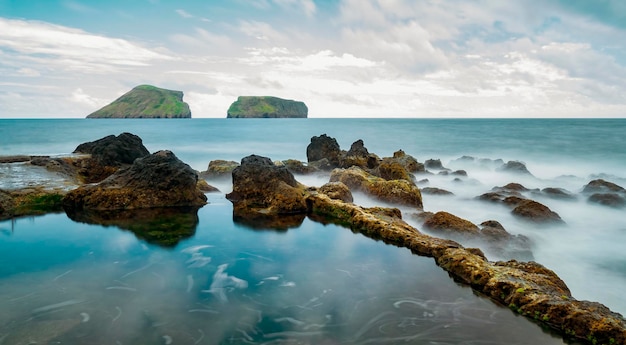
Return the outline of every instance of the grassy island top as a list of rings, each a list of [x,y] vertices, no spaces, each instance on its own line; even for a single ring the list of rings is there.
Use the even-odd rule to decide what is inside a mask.
[[[307,118],[308,113],[308,109],[305,103],[298,101],[283,99],[271,96],[240,96],[229,108],[227,114],[227,118]]]
[[[87,118],[190,118],[191,114],[188,103],[183,102],[183,91],[168,90],[149,85],[139,85],[120,97],[115,101],[95,112],[87,116]]]

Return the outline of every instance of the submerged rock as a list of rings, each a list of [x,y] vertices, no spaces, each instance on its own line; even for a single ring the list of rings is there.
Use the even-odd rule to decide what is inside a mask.
[[[243,158],[239,167],[235,168],[232,173],[233,183],[233,191],[225,196],[233,203],[235,215],[244,217],[248,214],[260,213],[268,215],[295,214],[306,213],[306,205],[304,199],[305,187],[297,182],[291,172],[285,166],[276,166],[269,158],[255,155],[251,155]]]
[[[583,193],[589,194],[594,193],[626,193],[626,189],[614,183],[601,179],[591,180],[587,185],[585,185],[583,189]]]
[[[512,214],[516,216],[535,223],[553,223],[560,224],[564,223],[560,216],[555,212],[551,210],[546,206],[538,202],[531,200],[522,200],[517,203],[515,207],[512,211]]]
[[[541,190],[541,194],[552,199],[563,200],[567,200],[572,201],[577,200],[577,197],[572,193],[562,188],[561,188],[548,187]]]
[[[389,181],[371,174],[358,167],[353,167],[346,169],[336,169],[331,172],[330,182],[341,182],[354,191],[360,191],[368,195],[376,198],[384,202],[401,205],[414,207],[421,210],[423,207],[421,194],[419,188],[412,183],[405,180],[393,180]]]
[[[163,207],[199,206],[206,204],[207,197],[197,188],[198,176],[195,170],[181,161],[170,151],[159,151],[151,155],[137,159],[130,167],[122,169],[98,184],[82,186],[68,193],[63,200],[63,207],[68,213],[77,210],[118,210]]]
[[[499,171],[508,172],[532,176],[532,175],[523,162],[517,161],[508,161],[508,162],[504,164],[500,167],[498,169]]]
[[[626,207],[626,198],[616,193],[594,193],[587,198],[588,202],[601,205],[615,208],[619,208]]]

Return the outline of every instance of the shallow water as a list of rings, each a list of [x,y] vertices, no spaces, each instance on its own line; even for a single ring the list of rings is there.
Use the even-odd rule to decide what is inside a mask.
[[[56,343],[69,344],[402,344],[563,344],[562,340],[547,333],[533,323],[453,282],[431,259],[413,255],[407,250],[393,247],[333,225],[324,225],[306,220],[298,227],[286,231],[254,230],[232,222],[232,207],[222,194],[210,194],[210,204],[199,210],[199,222],[194,236],[183,240],[174,247],[165,248],[139,240],[130,232],[115,228],[71,222],[63,213],[1,222],[0,303],[0,344]]]
[[[0,155],[21,154],[68,154],[80,143],[127,131],[141,136],[148,150],[169,149],[196,170],[205,170],[209,161],[217,159],[238,160],[250,154],[258,154],[277,160],[292,158],[306,161],[306,149],[311,137],[325,133],[335,138],[346,151],[355,140],[362,139],[369,151],[385,158],[400,148],[422,162],[431,158],[440,158],[446,168],[467,170],[468,176],[455,180],[454,176],[420,175],[417,179],[429,179],[419,186],[444,188],[455,196],[424,195],[424,210],[433,212],[444,210],[479,224],[486,220],[498,220],[511,234],[523,234],[531,239],[533,259],[553,270],[566,282],[575,298],[601,302],[617,312],[626,314],[626,296],[622,291],[626,283],[626,266],[624,210],[589,204],[580,192],[589,181],[601,177],[626,188],[626,120],[427,120],[363,119],[253,120],[193,119],[184,120],[0,120]],[[335,231],[306,220],[300,228],[281,233],[252,231],[232,221],[230,211],[217,207],[227,201],[216,200],[200,211],[196,234],[178,245],[175,250],[164,250],[137,240],[128,231],[70,222],[64,214],[15,221],[13,235],[11,222],[0,222],[0,247],[15,258],[0,256],[3,275],[9,274],[11,283],[1,285],[7,300],[40,292],[22,288],[42,279],[27,272],[37,271],[49,281],[59,276],[57,282],[77,275],[74,285],[94,280],[96,296],[111,294],[120,297],[133,293],[163,299],[157,293],[145,294],[158,286],[156,282],[176,276],[176,288],[186,296],[190,285],[197,291],[194,298],[222,298],[221,294],[200,291],[210,290],[214,275],[222,264],[229,292],[242,293],[282,284],[276,292],[293,293],[292,284],[303,285],[280,271],[288,270],[305,282],[314,269],[336,278],[330,284],[340,283],[348,270],[354,277],[357,262],[366,260],[369,249],[344,238],[360,238],[343,229]],[[392,304],[409,295],[403,291],[423,292],[411,298],[453,303],[460,297],[433,298],[441,287],[452,284],[432,260],[411,256],[405,250],[381,246],[395,255],[408,255],[402,267],[419,270],[395,277],[361,274],[358,278],[381,288],[401,286],[390,304],[375,304],[368,319],[358,320],[345,332],[359,333],[360,327],[388,309],[398,312]],[[512,216],[509,209],[499,205],[476,201],[474,197],[511,182],[518,182],[531,189],[550,187],[564,188],[578,197],[575,201],[554,200],[528,191],[525,195],[545,204],[560,215],[566,224],[562,226],[545,226],[526,223]],[[265,261],[257,256],[272,257],[249,249],[237,252],[223,248],[261,244],[271,249],[287,240],[295,242],[292,256],[273,249],[268,254],[280,254],[283,269],[268,269],[267,275],[251,277],[242,264],[250,260]],[[495,167],[469,163],[457,159],[465,155],[481,158],[523,161],[534,176],[523,176],[498,172]],[[79,309],[102,297],[78,298],[68,295],[60,295],[27,306],[24,312],[69,301],[73,303],[49,310],[53,316],[68,308],[79,314],[75,320],[82,321]],[[277,322],[294,326],[288,331],[303,332],[303,325],[324,323],[326,313],[310,322],[289,315],[293,320]],[[126,279],[147,275],[155,281],[133,284],[119,277],[148,265],[147,256],[154,256],[157,263],[130,275]],[[329,288],[311,278],[313,286],[306,295],[294,294],[306,302]],[[322,247],[340,241],[340,248],[360,248],[357,257],[341,257],[339,249]],[[437,289],[411,290],[411,286],[438,278],[444,279]],[[319,186],[327,181],[327,176],[296,176],[304,184]],[[112,320],[123,305],[107,299],[106,313]],[[82,270],[64,262],[66,254],[76,261],[91,260]],[[296,260],[304,254],[303,249],[317,243],[323,251],[310,251],[308,260]],[[182,252],[186,245],[214,245],[191,254]],[[485,251],[490,260],[510,259],[507,253]],[[210,181],[226,194],[232,187],[228,181]],[[318,334],[315,340],[297,338],[304,342],[319,343],[337,341]],[[404,218],[422,231],[421,225],[409,216],[414,210],[403,209]],[[376,202],[357,194],[356,202],[362,205],[380,205]],[[56,327],[83,327],[89,322],[72,325],[68,321]],[[196,339],[200,338],[199,330],[193,327],[186,331]],[[355,301],[343,292],[336,302]],[[187,310],[203,308],[185,300]],[[263,321],[263,327],[274,329],[276,323]],[[88,279],[78,272],[99,272]],[[389,317],[385,315],[372,322],[377,326]],[[208,310],[189,313],[212,317]],[[209,210],[220,210],[228,215],[218,217]],[[230,304],[240,299],[226,293]],[[462,304],[473,305],[480,302],[464,299]],[[330,263],[347,260],[343,268]],[[205,242],[207,233],[220,235]],[[12,318],[2,324],[18,326]],[[154,334],[156,343],[168,340]],[[92,320],[98,312],[86,310]],[[219,261],[215,253],[228,253]],[[341,341],[361,341],[344,336]],[[48,329],[51,324],[40,324],[41,329]],[[256,341],[261,341],[249,332],[244,331]],[[402,308],[417,304],[401,303]],[[32,281],[13,281],[21,277]],[[61,291],[47,286],[46,291]],[[278,339],[263,338],[267,343]],[[347,286],[356,282],[342,281]],[[385,272],[394,272],[394,265]],[[353,291],[367,290],[360,286]],[[248,339],[239,331],[239,338]]]

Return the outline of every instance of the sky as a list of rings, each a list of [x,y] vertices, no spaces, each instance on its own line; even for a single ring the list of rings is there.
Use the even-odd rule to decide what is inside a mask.
[[[146,84],[182,91],[194,117],[225,117],[228,107],[239,95],[267,95],[306,102],[310,117],[456,118],[461,117],[626,117],[626,0],[287,0],[104,0],[0,0],[0,118],[81,118],[106,105],[137,85]]]

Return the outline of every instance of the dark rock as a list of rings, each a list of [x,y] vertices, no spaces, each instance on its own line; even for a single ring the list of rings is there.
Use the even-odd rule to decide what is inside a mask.
[[[522,174],[531,176],[533,175],[529,172],[524,163],[517,161],[508,161],[508,162],[504,164],[497,170],[507,172]]]
[[[339,166],[339,161],[341,154],[341,150],[339,145],[335,139],[326,135],[327,134],[323,134],[318,137],[315,136],[311,138],[311,143],[307,147],[307,162],[313,162],[318,161],[323,159],[327,159],[331,167],[335,167]]]
[[[8,219],[12,217],[13,217],[15,208],[15,202],[9,193],[0,190],[0,220]]]
[[[446,168],[444,168],[440,159],[429,159],[424,162],[425,169],[441,170],[443,170]]]
[[[477,197],[476,198],[483,201],[494,202],[494,203],[503,202],[506,197],[502,194],[497,192],[489,192],[481,195]]]
[[[389,181],[371,174],[358,167],[354,166],[348,169],[336,169],[332,171],[330,178],[330,182],[341,182],[354,191],[361,191],[382,201],[394,204],[404,205],[422,209],[422,199],[420,191],[415,185],[405,180],[393,180]]]
[[[121,169],[99,184],[84,185],[68,193],[63,200],[63,208],[69,213],[78,210],[116,210],[167,207],[200,206],[206,204],[207,197],[197,188],[198,177],[196,171],[181,161],[171,151],[160,151],[151,155],[137,159],[130,167]]]
[[[512,210],[512,214],[516,216],[535,223],[558,223],[556,224],[564,223],[560,216],[555,212],[551,210],[546,206],[538,202],[532,200],[524,199],[517,202],[515,208]]]
[[[350,150],[340,156],[340,160],[339,167],[344,168],[348,168],[352,166],[357,166],[363,168],[374,168],[378,164],[376,157],[371,157],[369,152],[364,146],[363,140],[359,139],[352,144]]]
[[[353,202],[353,198],[352,194],[350,190],[344,183],[340,182],[329,182],[320,187],[318,191],[328,196],[332,199],[336,199],[345,202],[349,203]]]
[[[504,204],[511,207],[515,207],[519,205],[522,201],[528,200],[528,199],[514,195],[510,196],[505,197],[502,201],[503,203]]]
[[[606,193],[613,192],[622,193],[626,193],[626,190],[622,187],[618,185],[608,181],[601,179],[597,179],[589,182],[583,189],[583,193],[589,194],[596,193]]]
[[[10,156],[0,156],[0,164],[5,163],[10,163],[27,162],[31,160],[31,156],[21,155],[12,155]]]
[[[304,200],[305,192],[305,187],[297,182],[291,172],[285,166],[276,166],[269,158],[255,155],[251,155],[243,158],[239,167],[235,168],[232,173],[233,183],[233,191],[225,196],[233,203],[235,215],[243,217],[253,216],[257,213],[262,213],[266,215],[297,214],[306,213],[307,208]]]
[[[209,184],[208,183],[207,181],[201,178],[199,178],[197,184],[197,189],[204,193],[208,193],[219,192],[219,189]]]
[[[464,177],[468,176],[467,172],[464,170],[456,170],[451,173],[451,175],[460,176],[466,176]]]
[[[469,221],[456,216],[447,212],[440,211],[436,213],[426,221],[423,226],[430,231],[451,235],[474,236],[479,234],[479,228],[474,224]]]
[[[559,188],[548,187],[541,190],[542,195],[546,196],[552,199],[563,200],[576,200],[577,198],[575,195],[565,189]]]
[[[510,183],[506,185],[501,187],[495,187],[491,190],[497,191],[516,192],[524,192],[529,191],[529,189],[522,185],[518,183]]]
[[[304,164],[304,163],[298,160],[292,159],[287,160],[281,161],[276,165],[281,165],[285,166],[288,170],[294,174],[298,174],[303,175],[311,174],[320,171],[313,166]]]
[[[410,173],[420,173],[425,172],[424,164],[420,163],[412,156],[407,154],[403,150],[399,150],[393,153],[393,158],[397,161]]]
[[[405,180],[413,184],[413,177],[405,167],[399,160],[395,158],[391,158],[387,157],[382,160],[378,167],[378,175],[382,178],[386,180]]]
[[[336,166],[330,163],[330,162],[327,158],[325,158],[316,161],[308,162],[308,166],[313,168],[314,169],[322,171],[329,171],[335,168]]]
[[[434,187],[425,187],[420,189],[422,194],[435,195],[453,195],[455,194],[451,192],[446,190]]]
[[[615,208],[621,208],[626,206],[626,198],[616,193],[594,193],[588,197],[588,202],[598,204]]]
[[[214,160],[209,162],[207,170],[200,173],[200,176],[206,179],[227,178],[231,179],[232,172],[235,168],[239,166],[239,163],[234,161],[220,160]]]
[[[137,158],[144,157],[150,154],[143,144],[141,138],[131,133],[123,133],[118,136],[111,135],[95,141],[81,144],[73,151],[76,153],[91,154],[91,159],[82,160],[79,169],[79,173],[87,184],[101,181],[115,172],[122,167],[128,166],[134,162]]]

